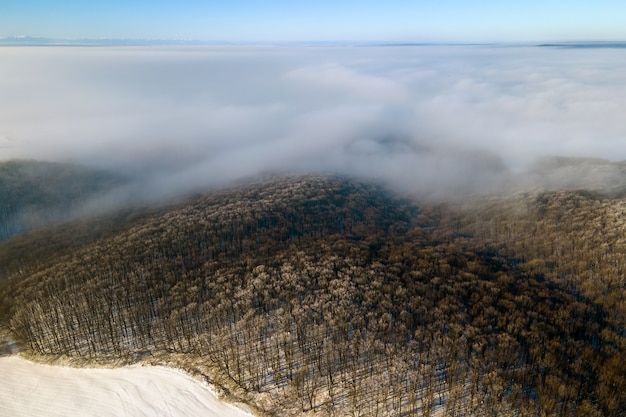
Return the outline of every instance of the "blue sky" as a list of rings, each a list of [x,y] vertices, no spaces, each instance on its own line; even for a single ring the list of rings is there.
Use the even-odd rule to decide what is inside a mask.
[[[87,38],[182,39],[241,41],[323,41],[338,40],[361,41],[458,41],[463,42],[490,41],[593,40],[626,40],[626,2],[618,0],[598,0],[593,2],[578,0],[514,0],[510,1],[482,0],[416,0],[364,1],[346,0],[287,1],[283,0],[256,1],[246,0],[212,1],[200,0],[110,0],[103,2],[88,0],[51,1],[47,0],[5,0],[0,3],[0,37],[22,35],[67,38]]]

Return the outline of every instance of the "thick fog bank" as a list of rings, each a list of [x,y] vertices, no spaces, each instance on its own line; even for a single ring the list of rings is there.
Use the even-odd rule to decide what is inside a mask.
[[[321,47],[293,47],[247,46],[155,47],[0,47],[3,64],[0,68],[0,160],[18,157],[77,162],[96,165],[141,178],[140,185],[120,191],[127,194],[161,195],[226,184],[236,180],[264,173],[310,171],[340,173],[381,179],[405,190],[434,195],[503,189],[511,185],[510,172],[523,170],[538,158],[551,155],[626,159],[626,119],[620,115],[626,104],[626,56],[618,49],[581,49],[487,46]],[[532,186],[543,179],[540,174],[514,183]]]

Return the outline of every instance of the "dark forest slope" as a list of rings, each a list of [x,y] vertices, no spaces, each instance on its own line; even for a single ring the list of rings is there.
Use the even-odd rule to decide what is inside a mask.
[[[0,163],[0,241],[40,226],[51,223],[69,219],[73,212],[81,207],[86,201],[103,193],[122,183],[122,178],[107,172],[90,169],[77,165],[25,160],[14,160]]]
[[[2,318],[25,353],[44,359],[66,358],[76,364],[137,362],[168,363],[205,376],[225,391],[271,416],[316,412],[328,415],[430,415],[444,411],[451,415],[620,415],[626,413],[624,324],[623,281],[617,280],[626,249],[606,232],[622,225],[613,207],[623,201],[571,193],[549,193],[478,202],[470,208],[413,205],[393,197],[379,187],[336,177],[306,177],[276,179],[196,198],[156,213],[121,215],[121,224],[109,217],[113,230],[94,237],[94,224],[58,229],[57,240],[84,241],[83,245],[50,246],[64,254],[56,263],[48,252],[39,261],[21,254],[40,234],[29,235],[0,244],[0,252],[19,254],[11,267],[3,268]],[[585,214],[585,224],[603,225],[603,236],[584,237],[573,225]],[[601,261],[616,273],[599,278],[587,269]],[[593,249],[607,243],[611,251]],[[606,281],[601,288],[592,284],[598,279]]]

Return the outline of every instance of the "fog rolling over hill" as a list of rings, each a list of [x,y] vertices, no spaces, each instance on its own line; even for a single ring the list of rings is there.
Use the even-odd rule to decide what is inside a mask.
[[[626,159],[623,139],[626,131],[621,115],[626,84],[620,71],[626,61],[619,49],[571,49],[512,45],[438,46],[338,46],[257,45],[253,46],[47,47],[4,47],[6,62],[0,70],[0,114],[0,157],[70,161],[142,178],[141,186],[132,191],[156,195],[222,186],[264,172],[328,172],[380,180],[407,191],[437,198],[511,188],[506,176],[528,169],[538,158],[552,156],[605,158],[613,162]]]

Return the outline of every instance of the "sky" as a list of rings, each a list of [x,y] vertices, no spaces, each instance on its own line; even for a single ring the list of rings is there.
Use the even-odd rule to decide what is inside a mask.
[[[411,42],[487,42],[589,40],[626,40],[626,3],[619,0],[567,0],[513,0],[509,1],[489,0],[392,0],[388,1],[370,0],[326,0],[306,1],[278,0],[234,0],[228,1],[184,0],[111,0],[104,2],[85,0],[67,0],[60,2],[45,0],[9,0],[0,2],[0,37],[21,36],[72,38],[189,39],[212,41],[384,41]]]

